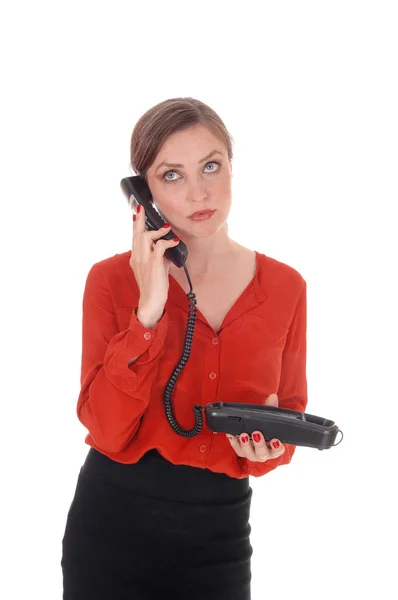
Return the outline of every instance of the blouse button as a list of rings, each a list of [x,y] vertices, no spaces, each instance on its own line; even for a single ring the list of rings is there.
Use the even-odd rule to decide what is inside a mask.
[[[210,379],[214,380],[217,376],[216,373],[213,372],[209,374]]]
[[[203,452],[207,451],[206,450],[206,445],[201,445],[200,447],[200,451]]]
[[[217,337],[216,337],[212,339],[212,343],[215,345],[219,343],[219,341]]]
[[[152,336],[153,335],[149,332],[145,332],[144,335],[145,340],[150,340]]]

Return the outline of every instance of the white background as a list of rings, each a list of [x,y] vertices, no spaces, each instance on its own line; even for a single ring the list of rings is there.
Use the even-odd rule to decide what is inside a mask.
[[[235,241],[295,267],[308,282],[308,411],[336,421],[346,435],[342,444],[325,452],[298,447],[293,462],[259,479],[252,478],[252,597],[304,600],[373,597],[394,598],[397,593],[394,571],[397,528],[392,483],[396,479],[397,329],[397,222],[391,217],[397,206],[397,22],[395,2],[369,1],[181,2],[87,1],[4,2],[0,11],[1,112],[2,376],[2,466],[1,535],[2,555],[1,598],[61,599],[61,540],[79,469],[87,452],[84,429],[74,414],[79,390],[81,338],[81,301],[86,276],[93,263],[131,248],[131,215],[118,183],[129,174],[129,140],[136,120],[153,105],[169,97],[192,96],[209,104],[219,113],[235,140],[233,207],[228,221],[230,235]]]

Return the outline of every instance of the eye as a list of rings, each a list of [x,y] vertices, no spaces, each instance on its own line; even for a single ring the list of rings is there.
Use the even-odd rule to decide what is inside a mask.
[[[176,178],[171,178],[167,176],[170,174],[176,174],[176,171],[174,171],[170,170],[170,171],[165,172],[161,178],[167,181],[175,181],[178,179]],[[209,171],[207,171],[207,173],[211,173],[217,170],[217,169],[220,165],[220,163],[216,161],[210,161],[212,162],[208,162],[205,166],[205,170],[209,165],[217,165]]]
[[[220,166],[220,163],[216,161],[212,161],[208,163],[207,163],[205,167],[205,168],[209,165],[215,165]],[[212,172],[218,169],[214,168],[209,172]]]
[[[164,177],[161,177],[167,181],[172,181],[176,180],[174,178],[172,179],[166,176],[172,173],[177,173],[174,171],[168,171],[162,176]]]

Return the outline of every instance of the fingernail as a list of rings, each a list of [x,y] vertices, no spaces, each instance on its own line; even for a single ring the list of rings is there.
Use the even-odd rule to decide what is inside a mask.
[[[180,238],[177,237],[173,238],[173,241],[179,241],[179,239]]]
[[[138,203],[137,206],[137,210],[136,208],[137,212],[138,213],[139,213],[141,209],[141,207]]]
[[[259,441],[260,443],[261,438],[260,434],[256,433],[252,435],[254,436],[253,437],[254,441],[258,443]]]
[[[246,435],[241,438],[243,443],[247,443],[249,441],[249,437]]]
[[[170,223],[164,223],[166,224],[162,227],[166,227],[164,228],[169,227],[170,227]]]
[[[136,220],[136,216],[134,213],[133,218],[133,222],[137,221]]]
[[[273,440],[272,445],[275,449],[279,448],[280,444],[280,442],[278,441],[274,441]]]

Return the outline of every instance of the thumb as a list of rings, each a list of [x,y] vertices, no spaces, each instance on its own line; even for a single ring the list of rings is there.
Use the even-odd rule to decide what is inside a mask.
[[[278,407],[278,395],[275,393],[274,393],[270,395],[265,402],[265,405],[274,406],[274,407]]]

